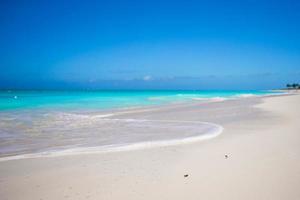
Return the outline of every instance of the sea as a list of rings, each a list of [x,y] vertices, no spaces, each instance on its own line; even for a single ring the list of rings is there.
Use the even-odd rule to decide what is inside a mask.
[[[15,159],[40,156],[48,156],[79,152],[101,151],[106,152],[176,144],[215,137],[222,132],[222,127],[216,124],[196,121],[182,121],[127,119],[120,119],[113,113],[136,109],[142,109],[171,104],[181,104],[200,101],[222,101],[235,98],[245,98],[253,96],[273,95],[279,93],[272,91],[250,90],[229,91],[203,90],[107,90],[68,91],[63,90],[1,90],[0,95],[0,160]]]
[[[102,91],[67,91],[59,90],[61,91],[49,90],[28,90],[24,91],[20,90],[2,90],[0,93],[0,111],[22,111],[26,110],[29,111],[38,109],[59,110],[82,111],[119,108],[126,108],[138,106],[161,105],[161,104],[174,103],[203,99],[222,98],[222,99],[240,97],[244,97],[256,95],[267,95],[277,93],[272,91],[249,90],[233,91],[214,91],[181,90],[161,90],[157,91],[153,90],[135,91],[124,90]]]

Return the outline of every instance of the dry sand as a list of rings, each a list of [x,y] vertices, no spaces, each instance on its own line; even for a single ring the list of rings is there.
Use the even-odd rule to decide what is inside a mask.
[[[220,102],[172,107],[163,107],[155,111],[126,114],[118,116],[118,118],[185,120],[207,121],[222,125],[225,129],[221,135],[213,139],[188,144],[131,151],[60,156],[56,157],[23,159],[0,162],[0,200],[71,199],[127,199],[132,200],[155,199],[174,200],[181,199],[198,200],[223,199],[234,200],[247,199],[265,200],[300,199],[300,95],[286,95],[281,96],[258,98],[245,98]]]

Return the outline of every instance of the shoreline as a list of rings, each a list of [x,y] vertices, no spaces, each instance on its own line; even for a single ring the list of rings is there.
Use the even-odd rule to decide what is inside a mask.
[[[141,142],[126,144],[122,144],[103,146],[99,146],[83,147],[64,149],[60,150],[56,150],[45,152],[40,152],[27,154],[23,154],[12,156],[0,157],[0,163],[2,162],[16,160],[25,159],[42,158],[46,158],[66,156],[80,155],[89,154],[97,154],[108,153],[121,152],[141,150],[145,149],[171,146],[182,145],[190,143],[198,142],[214,138],[220,135],[223,131],[223,127],[216,124],[205,122],[200,122],[198,123],[205,124],[203,123],[213,125],[216,130],[214,132],[210,133],[201,134],[201,135],[182,138],[177,139],[163,140],[149,141]]]
[[[135,150],[139,149],[155,147],[160,146],[165,146],[177,144],[178,145],[186,143],[186,141],[198,141],[207,139],[215,137],[221,133],[223,129],[222,125],[217,124],[212,121],[208,122],[203,121],[185,120],[169,121],[169,122],[181,124],[180,123],[208,124],[213,127],[217,127],[216,133],[202,132],[198,134],[186,137],[172,138],[165,140],[159,140],[158,138],[151,141],[146,140],[127,143],[120,143],[105,145],[93,146],[84,146],[74,147],[76,144],[70,146],[70,145],[59,147],[61,148],[46,150],[35,150],[35,152],[31,152],[17,153],[11,152],[12,155],[5,155],[0,157],[0,162],[11,160],[31,158],[46,157],[50,157],[68,155],[78,154],[83,153],[97,153],[121,151],[125,151],[135,149]],[[107,112],[103,112],[90,114],[69,114],[72,115],[77,115],[81,118],[94,119],[98,118],[102,120],[110,120],[114,121],[131,120],[129,121],[135,120],[138,124],[141,120],[132,118],[131,115],[139,113],[143,114],[151,112],[159,111],[161,112],[166,109],[172,109],[188,107],[193,106],[205,106],[205,104],[213,104],[218,102],[231,101],[238,101],[243,99],[260,98],[258,99],[275,96],[290,95],[280,93],[278,94],[255,95],[247,96],[244,95],[235,97],[227,98],[222,98],[222,101],[218,98],[209,98],[198,101],[199,100],[191,100],[184,103],[171,103],[163,105],[159,105],[148,107],[147,106],[136,108],[122,110],[124,109],[112,110]],[[163,123],[164,122],[168,122],[168,120],[145,120],[148,121]],[[118,116],[128,116],[122,119],[114,118]],[[144,120],[142,122],[146,121]]]
[[[171,138],[167,140],[161,140],[157,139],[152,141],[141,141],[126,143],[118,143],[114,144],[102,145],[82,146],[76,147],[76,144],[72,145],[63,146],[59,148],[55,149],[55,148],[48,150],[35,150],[35,152],[31,152],[17,153],[11,152],[12,155],[6,155],[0,156],[0,162],[11,160],[31,158],[60,156],[84,153],[97,153],[121,151],[123,150],[125,151],[133,149],[139,149],[155,147],[160,146],[174,145],[175,144],[179,145],[185,141],[192,141],[203,140],[215,137],[221,133],[224,128],[220,125],[212,121],[208,122],[202,121],[192,121],[181,120],[172,122],[179,123],[185,123],[208,124],[219,128],[215,132],[217,133],[203,133],[196,135],[184,137],[176,138]],[[171,103],[162,105],[150,106],[144,106],[136,108],[128,109],[120,109],[107,111],[103,112],[104,111],[82,114],[70,113],[67,115],[75,115],[81,118],[91,119],[112,120],[112,121],[131,120],[129,121],[135,120],[137,123],[142,120],[132,118],[131,115],[138,114],[146,114],[146,113],[166,110],[194,106],[204,106],[207,104],[212,104],[220,102],[228,101],[232,101],[255,98],[262,99],[268,97],[277,96],[292,95],[289,93],[280,93],[276,94],[254,95],[240,95],[236,97],[226,98],[219,99],[219,97],[214,98],[210,98],[198,100],[192,100],[182,103]],[[147,120],[145,121],[162,122],[168,122],[165,120]],[[117,116],[127,116],[127,119],[125,118],[118,119]]]

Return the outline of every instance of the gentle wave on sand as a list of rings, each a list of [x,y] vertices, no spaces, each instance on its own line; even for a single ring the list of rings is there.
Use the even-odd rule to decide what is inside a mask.
[[[34,132],[42,132],[42,134],[24,136],[16,141],[10,138],[3,138],[0,146],[1,156],[0,161],[27,158],[31,158],[45,156],[55,156],[99,152],[125,151],[132,150],[155,147],[175,145],[209,139],[217,136],[222,132],[223,128],[218,125],[206,122],[188,121],[160,120],[130,119],[107,119],[76,115],[65,115],[56,118],[56,123],[52,115],[52,120],[48,121],[46,126],[41,122],[40,126],[34,126],[41,129]],[[18,134],[26,134],[26,128],[22,126],[23,132]],[[7,143],[11,143],[10,148],[7,148]]]
[[[271,95],[276,94],[272,92],[250,91],[219,92],[209,91],[204,92],[198,91],[150,91],[136,92],[132,91],[122,92],[86,92],[76,91],[78,92],[46,91],[41,92],[35,91],[17,91],[9,93],[15,93],[20,96],[17,100],[5,97],[1,101],[5,109],[0,112],[0,154],[1,160],[6,159],[52,155],[70,154],[71,153],[119,151],[177,144],[211,138],[220,134],[223,128],[215,124],[198,121],[151,120],[147,119],[147,114],[141,118],[136,116],[142,113],[147,113],[156,112],[162,108],[159,106],[149,106],[144,107],[143,104],[138,103],[134,106],[128,102],[143,102],[161,100],[166,100],[171,104],[175,100],[182,99],[189,99],[197,102],[201,101],[208,102],[221,102],[226,100],[257,95]],[[115,110],[102,110],[97,106],[101,105],[110,107],[113,100],[122,107]],[[12,107],[21,106],[21,109],[7,109]],[[7,95],[4,91],[2,95]]]

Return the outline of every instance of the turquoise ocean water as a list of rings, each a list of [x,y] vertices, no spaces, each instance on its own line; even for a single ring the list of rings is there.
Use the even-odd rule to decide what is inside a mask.
[[[149,105],[157,105],[175,102],[181,102],[193,100],[198,100],[204,98],[230,98],[242,96],[271,94],[274,92],[268,91],[212,91],[184,91],[180,90],[176,91],[156,91],[147,90],[143,91],[0,91],[0,111],[19,110],[41,109],[60,110],[97,110],[117,108],[124,108]]]

